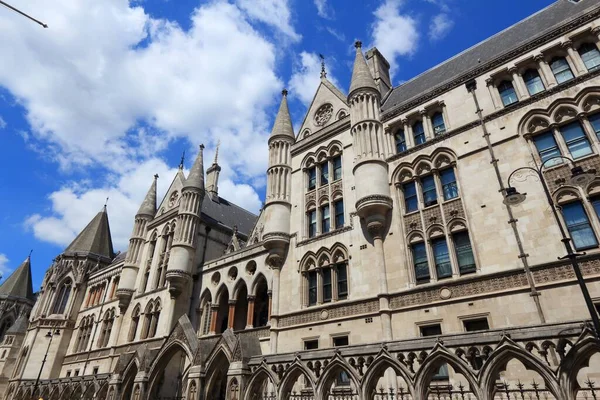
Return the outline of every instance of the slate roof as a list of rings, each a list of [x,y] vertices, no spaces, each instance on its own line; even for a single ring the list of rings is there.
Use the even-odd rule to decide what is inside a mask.
[[[79,253],[99,255],[111,259],[114,257],[113,245],[112,242],[108,217],[105,206],[79,234],[65,250],[63,254]]]
[[[204,198],[202,206],[202,214],[203,219],[215,222],[233,229],[236,224],[239,232],[247,236],[251,233],[258,218],[256,215],[232,203],[221,197],[218,197],[218,202],[213,200],[208,194]]]
[[[0,295],[4,295],[25,298],[31,300],[35,300],[32,284],[31,266],[30,257],[28,257],[0,286]]]
[[[491,62],[509,52],[544,35],[562,25],[590,11],[599,5],[598,0],[582,0],[577,3],[566,0],[559,0],[546,8],[520,22],[474,46],[433,68],[393,89],[382,106],[384,112],[389,111],[458,78],[472,70]]]
[[[27,331],[28,325],[28,321],[27,317],[23,314],[22,313],[17,319],[13,325],[6,331],[6,334],[15,334],[24,333]]]

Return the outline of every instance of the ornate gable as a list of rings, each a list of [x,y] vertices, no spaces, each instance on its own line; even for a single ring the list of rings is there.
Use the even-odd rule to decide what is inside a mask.
[[[349,115],[349,107],[346,101],[345,95],[330,82],[326,79],[322,79],[313,99],[299,131],[297,140],[301,140],[309,136],[342,118]]]
[[[157,217],[170,210],[176,207],[178,207],[181,194],[181,190],[183,186],[185,178],[183,171],[179,170],[177,173],[165,195],[157,209]]]

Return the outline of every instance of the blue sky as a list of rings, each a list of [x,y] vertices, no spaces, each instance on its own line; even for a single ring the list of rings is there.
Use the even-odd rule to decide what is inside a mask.
[[[13,0],[14,4],[51,26],[46,30],[4,8],[0,8],[0,191],[0,271],[7,277],[33,249],[34,290],[38,290],[45,271],[53,259],[96,214],[109,196],[108,208],[115,250],[125,250],[135,213],[156,172],[160,175],[159,190],[163,194],[173,177],[183,150],[187,152],[186,168],[190,166],[200,143],[206,144],[206,158],[212,159],[218,139],[222,142],[219,161],[223,168],[219,194],[257,213],[264,195],[267,154],[266,142],[283,87],[288,87],[293,122],[299,125],[319,81],[319,53],[325,55],[330,79],[345,93],[350,83],[354,40],[361,39],[365,50],[376,45],[392,65],[393,81],[396,86],[552,3],[548,0],[215,0],[208,1],[174,0],[55,0]]]

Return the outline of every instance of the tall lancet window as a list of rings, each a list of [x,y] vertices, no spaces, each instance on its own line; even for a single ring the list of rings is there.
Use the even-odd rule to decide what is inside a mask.
[[[66,279],[60,286],[60,288],[57,293],[52,311],[53,314],[64,314],[68,303],[71,292],[72,285],[72,281],[70,279]]]

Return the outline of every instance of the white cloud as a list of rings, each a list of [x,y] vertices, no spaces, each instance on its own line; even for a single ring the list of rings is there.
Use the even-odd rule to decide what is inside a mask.
[[[384,4],[377,8],[374,14],[376,18],[373,27],[373,31],[372,35],[373,43],[386,58],[389,62],[391,66],[391,74],[394,75],[398,62],[397,58],[401,56],[410,56],[415,52],[418,46],[419,34],[417,27],[417,21],[412,17],[405,14],[401,14],[400,9],[404,2],[401,0],[385,0]]]
[[[247,13],[250,18],[260,21],[277,29],[289,37],[292,41],[296,42],[300,40],[301,36],[296,32],[291,23],[291,12],[288,4],[288,0],[237,0],[237,4]]]
[[[314,0],[314,3],[317,9],[317,11],[318,15],[322,18],[332,18],[333,12],[333,11],[327,2],[327,0]]]
[[[298,61],[294,67],[292,76],[289,83],[290,95],[299,98],[302,103],[308,106],[313,98],[320,82],[321,61],[317,53],[309,53],[304,51],[300,53]],[[328,78],[336,87],[340,87],[332,72],[332,67],[328,63],[327,68]]]
[[[6,128],[7,125],[4,119],[0,116],[0,129],[2,129]]]
[[[447,35],[454,25],[454,21],[450,19],[449,15],[444,13],[440,13],[433,17],[430,23],[429,30],[429,36],[430,40],[435,41],[443,39]]]
[[[8,264],[9,260],[5,254],[0,253],[0,281],[5,279],[8,278],[9,273],[12,271],[9,267]]]

